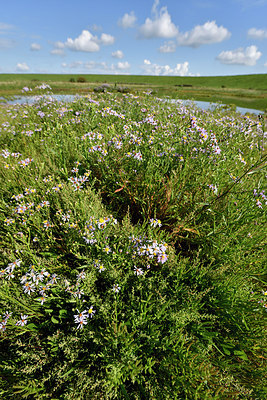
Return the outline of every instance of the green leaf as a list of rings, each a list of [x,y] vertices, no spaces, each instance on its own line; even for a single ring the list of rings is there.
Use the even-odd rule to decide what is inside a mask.
[[[53,315],[51,318],[51,320],[54,324],[58,324],[59,322],[58,318],[57,320]]]
[[[59,313],[60,317],[65,318],[67,317],[67,310],[63,309],[59,311]]]

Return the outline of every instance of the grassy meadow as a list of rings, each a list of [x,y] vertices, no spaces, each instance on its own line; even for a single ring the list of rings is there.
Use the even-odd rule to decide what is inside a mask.
[[[228,76],[200,77],[155,76],[119,75],[93,75],[45,74],[0,74],[0,96],[9,97],[20,93],[22,85],[32,87],[43,82],[48,82],[52,89],[54,94],[87,94],[100,88],[102,84],[110,85],[109,91],[129,92],[133,94],[140,94],[145,90],[151,90],[153,94],[159,97],[164,97],[168,96],[172,98],[193,100],[208,101],[214,103],[220,103],[265,111],[267,110],[267,74]]]
[[[4,106],[0,108],[1,217],[0,292],[0,399],[79,400],[100,399],[153,400],[266,399],[266,337],[264,333],[266,313],[266,210],[266,153],[264,147],[265,126],[263,118],[242,115],[218,106],[214,111],[199,110],[195,106],[164,102],[145,90],[137,94],[115,91],[91,92],[69,103],[61,103],[43,95],[34,105]],[[50,90],[49,85],[41,85],[30,92],[43,94]],[[16,89],[25,87],[25,82],[18,80],[8,84]],[[265,75],[262,87],[254,86],[255,94],[267,89]],[[230,90],[253,90],[239,86],[237,79]],[[66,75],[65,87],[89,84],[69,82]],[[175,78],[175,82],[190,82],[190,78]],[[141,76],[132,83],[141,86]],[[60,83],[48,81],[54,89]]]

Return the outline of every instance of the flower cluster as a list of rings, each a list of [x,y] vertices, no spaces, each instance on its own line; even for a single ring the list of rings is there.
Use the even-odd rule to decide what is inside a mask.
[[[262,205],[262,201],[265,201],[265,204],[267,204],[267,198],[265,194],[265,191],[263,190],[259,193],[258,194],[256,189],[254,189],[253,194],[255,198],[256,204],[256,206],[262,209],[263,208]]]
[[[84,325],[86,325],[88,322],[88,318],[92,318],[94,315],[96,311],[97,310],[94,310],[93,306],[90,306],[88,309],[81,312],[77,309],[78,314],[74,315],[74,321],[77,325],[77,329],[83,329]]]

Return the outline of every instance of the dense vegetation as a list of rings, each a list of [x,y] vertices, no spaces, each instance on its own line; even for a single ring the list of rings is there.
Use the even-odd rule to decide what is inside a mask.
[[[264,253],[266,196],[264,190],[266,156],[264,152],[264,120],[242,116],[219,107],[212,112],[165,102],[146,94],[141,97],[128,94],[106,92],[83,97],[65,105],[43,96],[35,105],[1,107],[1,183],[0,328],[0,397],[7,399],[157,399],[266,399],[266,392],[264,383],[265,359],[264,317],[266,313],[266,291],[264,269]],[[50,87],[42,85],[36,90],[45,91]]]
[[[92,75],[88,74],[84,75],[56,74],[0,74],[0,96],[6,96],[15,95],[21,89],[21,85],[26,85],[30,86],[45,81],[50,83],[54,93],[60,94],[77,94],[75,93],[85,94],[97,89],[103,84],[110,85],[109,90],[139,94],[146,90],[151,90],[156,95],[161,97],[166,96],[181,99],[199,100],[213,102],[220,102],[226,104],[231,104],[242,107],[266,111],[267,105],[267,74],[227,76],[197,77],[164,76],[126,75]]]

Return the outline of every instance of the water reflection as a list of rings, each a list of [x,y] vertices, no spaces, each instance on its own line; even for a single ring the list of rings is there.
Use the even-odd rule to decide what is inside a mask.
[[[4,103],[12,105],[19,104],[19,105],[26,104],[33,104],[41,100],[41,99],[45,99],[45,101],[53,101],[55,100],[61,102],[70,102],[76,100],[74,99],[79,99],[87,96],[73,95],[50,95],[46,96],[27,96],[17,97],[12,100],[4,100]],[[206,110],[212,110],[217,107],[223,107],[226,105],[220,104],[216,104],[209,102],[201,101],[180,100],[176,99],[169,99],[165,101],[173,103],[178,102],[184,105],[189,104],[195,104],[199,108]],[[236,111],[243,114],[248,113],[252,113],[257,115],[265,113],[259,110],[247,108],[240,107],[236,107]],[[0,102],[1,104],[1,97]]]

